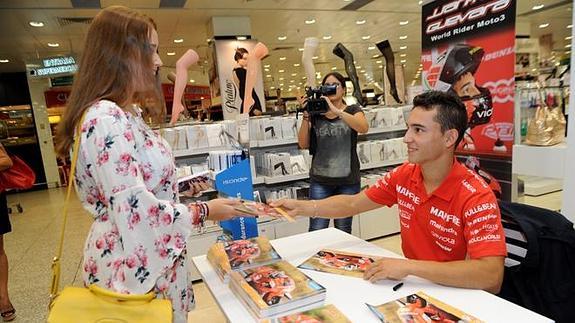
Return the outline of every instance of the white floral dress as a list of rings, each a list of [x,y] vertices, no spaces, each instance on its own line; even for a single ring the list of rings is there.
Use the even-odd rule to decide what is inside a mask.
[[[171,300],[174,311],[174,322],[186,322],[188,311],[194,307],[194,296],[186,258],[186,240],[191,233],[195,209],[178,203],[177,183],[172,152],[168,144],[148,127],[141,117],[125,112],[112,101],[102,100],[90,107],[83,122],[76,176],[76,189],[83,206],[95,218],[85,244],[83,266],[83,278],[86,285],[93,283],[121,293],[142,294],[154,289],[160,295],[165,294]]]

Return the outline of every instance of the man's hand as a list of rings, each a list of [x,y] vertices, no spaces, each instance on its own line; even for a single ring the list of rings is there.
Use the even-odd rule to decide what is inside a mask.
[[[270,206],[275,207],[279,207],[286,211],[289,216],[293,217],[303,215],[312,215],[307,212],[305,206],[305,201],[300,201],[293,199],[283,199],[281,200],[270,202]]]
[[[364,279],[374,283],[380,280],[386,279],[397,280],[402,279],[409,274],[407,267],[409,260],[404,259],[390,258],[385,257],[379,259],[372,264],[367,269],[364,274]]]

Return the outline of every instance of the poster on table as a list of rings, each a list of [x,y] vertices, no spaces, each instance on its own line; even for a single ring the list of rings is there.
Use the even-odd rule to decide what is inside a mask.
[[[454,93],[462,99],[467,109],[469,126],[457,152],[468,154],[511,156],[513,140],[514,80],[515,56],[515,21],[516,1],[508,0],[466,1],[452,0],[438,0],[425,4],[422,9],[422,42],[423,86],[425,90],[434,89]]]
[[[243,41],[235,40],[215,40],[213,46],[214,54],[211,58],[212,62],[210,70],[210,86],[212,93],[212,97],[220,98],[214,102],[221,102],[224,120],[235,120],[240,113],[243,104],[244,94],[244,88],[246,80],[246,74],[245,66],[247,62],[246,58],[251,52],[257,42],[254,40],[247,40]],[[251,95],[255,103],[251,106],[263,111],[265,110],[265,100],[261,64],[257,66],[257,75],[254,87]]]

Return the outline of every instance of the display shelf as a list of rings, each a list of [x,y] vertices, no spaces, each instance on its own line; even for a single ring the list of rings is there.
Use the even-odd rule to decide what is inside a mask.
[[[280,176],[268,177],[269,176],[264,177],[264,183],[267,184],[275,184],[293,181],[301,180],[309,178],[309,174],[307,173],[299,173],[301,174],[296,174]]]
[[[263,184],[265,180],[265,177],[263,176],[255,176],[257,177],[252,177],[252,184],[254,185]]]
[[[364,164],[360,166],[360,170],[366,170],[383,167],[392,166],[404,163],[407,159],[395,159],[397,160],[393,160],[381,162],[372,163]]]
[[[367,133],[363,134],[359,134],[362,135],[367,135],[378,134],[394,132],[399,131],[407,130],[406,126],[404,125],[398,125],[400,126],[395,126],[387,128],[370,128]]]
[[[297,144],[298,142],[297,138],[289,138],[287,139],[283,139],[261,140],[256,140],[250,141],[250,148],[258,148],[271,147],[284,145],[288,145]]]
[[[512,173],[522,175],[526,175],[553,178],[563,178],[565,169],[565,158],[567,145],[562,143],[557,145],[544,147],[519,144],[513,145],[513,154]]]
[[[220,146],[216,147],[209,147],[198,149],[176,150],[172,151],[175,158],[187,157],[191,157],[205,155],[209,153],[211,151],[228,149],[230,147],[224,146]]]

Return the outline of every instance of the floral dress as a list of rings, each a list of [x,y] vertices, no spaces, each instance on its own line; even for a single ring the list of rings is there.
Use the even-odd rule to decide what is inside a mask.
[[[193,228],[192,221],[196,215],[193,207],[178,203],[177,182],[172,152],[168,144],[148,127],[140,116],[126,112],[113,102],[102,99],[89,108],[81,128],[81,138],[76,173],[76,189],[83,206],[93,216],[94,221],[85,244],[83,266],[83,279],[86,285],[93,284],[121,293],[132,294],[142,294],[154,290],[159,296],[166,295],[172,302],[174,313],[174,322],[187,322],[187,312],[194,307],[194,296],[186,258],[186,240]]]

